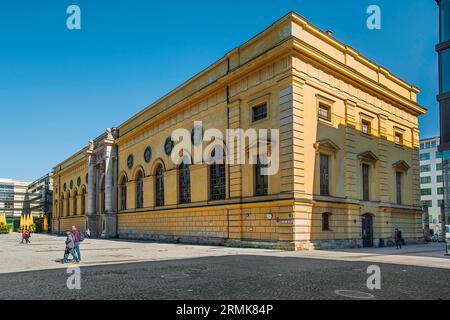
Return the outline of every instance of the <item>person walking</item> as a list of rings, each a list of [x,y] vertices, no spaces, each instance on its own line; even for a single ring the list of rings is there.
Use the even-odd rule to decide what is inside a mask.
[[[80,232],[76,227],[74,224],[72,227],[72,232],[74,236],[74,242],[75,246],[74,249],[77,255],[78,260],[79,262],[81,261],[80,244],[84,239],[84,238]]]
[[[27,232],[25,228],[22,230],[21,236],[22,238],[21,240],[21,244],[23,244],[25,240],[26,243],[26,240]]]
[[[25,229],[25,244],[30,244],[30,242],[31,232],[27,229]]]
[[[402,249],[402,235],[401,231],[397,228],[396,228],[394,233],[394,237],[396,246],[396,249]]]
[[[76,263],[78,263],[78,259],[74,249],[75,245],[75,239],[73,234],[68,228],[66,231],[66,240],[65,242],[66,246],[64,254],[64,258],[62,262],[63,263],[68,263],[68,260],[69,254],[72,255],[72,256]]]

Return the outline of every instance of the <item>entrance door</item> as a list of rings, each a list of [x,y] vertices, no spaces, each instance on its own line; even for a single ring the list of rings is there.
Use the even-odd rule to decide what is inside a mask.
[[[362,216],[362,236],[363,246],[364,248],[369,247],[373,247],[373,219],[372,215],[368,214]]]

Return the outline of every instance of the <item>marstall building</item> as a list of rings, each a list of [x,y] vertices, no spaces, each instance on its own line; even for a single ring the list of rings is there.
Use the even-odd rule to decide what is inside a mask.
[[[74,224],[83,230],[87,227],[94,236],[251,246],[273,247],[294,250],[378,245],[380,240],[392,239],[394,228],[399,227],[407,241],[419,241],[423,236],[420,202],[418,117],[426,111],[416,100],[419,90],[316,27],[296,13],[290,13],[256,36],[119,126],[109,129],[77,153],[54,168],[54,231],[59,232]],[[261,164],[174,164],[170,156],[175,146],[169,137],[176,128],[194,130],[194,121],[203,121],[203,131],[214,128],[224,133],[226,129],[279,129],[279,171],[276,175],[264,176],[260,173]],[[225,158],[237,157],[235,150],[225,152]]]

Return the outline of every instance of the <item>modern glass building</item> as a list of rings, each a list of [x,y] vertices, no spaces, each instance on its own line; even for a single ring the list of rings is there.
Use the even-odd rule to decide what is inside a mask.
[[[444,190],[442,166],[443,166],[442,160],[443,154],[438,150],[440,143],[440,137],[433,137],[420,140],[420,177],[421,199],[421,204],[428,207],[430,226],[435,233],[440,233],[441,227],[441,207],[443,204],[444,194]]]
[[[36,180],[29,185],[25,196],[24,205],[24,214],[32,214],[33,216],[39,232],[43,232],[48,231],[51,227],[52,212],[52,208],[53,186],[51,176],[50,174],[47,174],[42,177]]]
[[[441,143],[439,150],[443,153],[443,171],[445,190],[444,194],[445,204],[446,224],[449,225],[450,213],[450,0],[436,0],[439,7],[439,43],[436,47],[439,57],[439,90],[438,99],[440,106]]]
[[[29,182],[27,181],[20,181],[12,179],[8,179],[0,178],[0,215],[6,214],[7,223],[11,228],[15,230],[19,227],[20,219],[24,209],[23,206],[26,195]]]

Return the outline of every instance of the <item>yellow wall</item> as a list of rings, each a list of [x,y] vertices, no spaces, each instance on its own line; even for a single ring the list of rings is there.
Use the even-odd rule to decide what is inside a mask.
[[[391,239],[393,228],[400,227],[408,240],[417,241],[421,236],[421,215],[419,204],[418,116],[426,111],[416,103],[417,89],[315,27],[298,14],[291,13],[245,44],[118,127],[118,167],[119,183],[124,176],[127,181],[127,209],[118,211],[118,233],[119,237],[206,242],[258,243],[290,249],[361,246],[362,214],[373,215],[374,239]],[[220,201],[209,201],[209,167],[202,164],[191,165],[191,204],[179,204],[178,169],[164,151],[164,142],[178,127],[192,131],[195,121],[202,121],[204,132],[211,128],[219,129],[224,135],[227,128],[259,128],[280,130],[280,171],[269,179],[268,196],[255,197],[253,165],[226,165],[227,198]],[[87,169],[87,159],[71,164],[55,176],[55,188],[82,176],[83,184]],[[319,153],[330,155],[330,196],[319,195]],[[155,207],[155,168],[162,163],[165,169],[165,207]],[[370,201],[363,201],[361,163],[370,161]],[[251,108],[264,101],[270,107],[267,119],[252,124]],[[144,174],[144,208],[136,209],[136,176],[141,170]],[[402,180],[402,203],[397,205],[394,173],[404,169]],[[331,120],[327,121],[318,118],[318,102],[325,102],[331,106]],[[322,231],[322,213],[331,213],[330,231]],[[371,134],[367,135],[361,132],[362,120],[371,122]],[[153,157],[148,164],[144,159],[144,150],[150,145]],[[402,146],[395,145],[395,133],[403,134]],[[127,160],[131,154],[135,158],[133,167],[128,169]],[[225,156],[235,159],[234,151]],[[119,189],[119,206],[121,202],[121,193]]]

